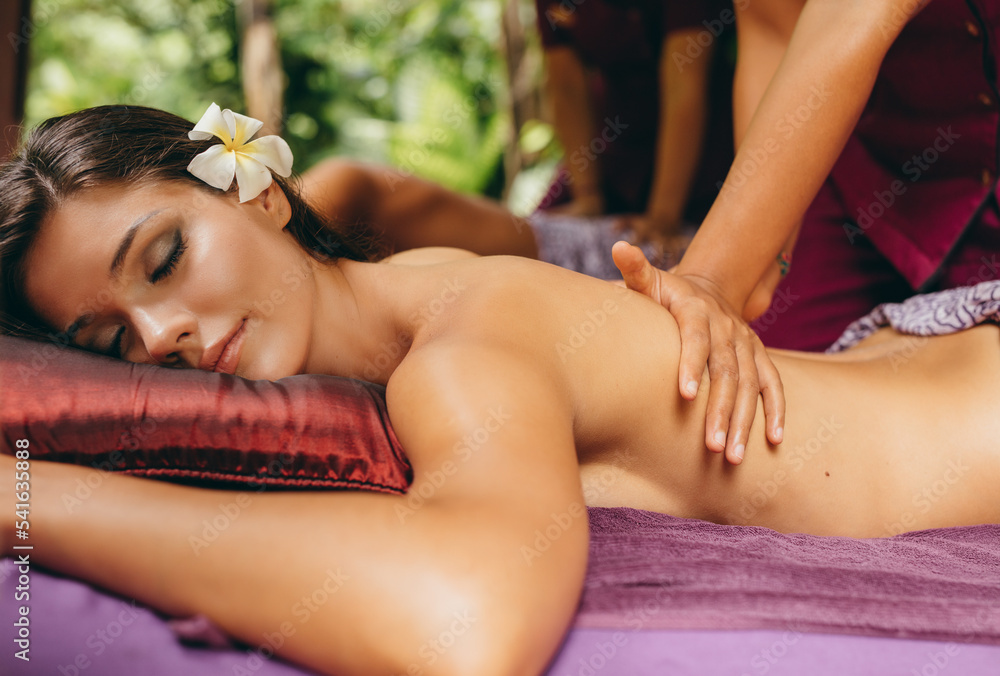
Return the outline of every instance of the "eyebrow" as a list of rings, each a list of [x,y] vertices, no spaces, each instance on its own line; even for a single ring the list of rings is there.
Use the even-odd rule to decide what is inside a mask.
[[[157,209],[137,218],[128,228],[116,251],[109,269],[109,274],[112,279],[118,279],[130,248],[139,231],[140,227],[149,220],[164,211],[166,209]],[[94,318],[93,314],[85,313],[74,320],[64,330],[67,335],[78,332],[90,324]]]
[[[117,279],[120,275],[125,259],[134,240],[140,228],[145,222],[164,211],[164,209],[158,209],[138,218],[130,225],[118,247],[109,269],[109,273],[112,279]]]

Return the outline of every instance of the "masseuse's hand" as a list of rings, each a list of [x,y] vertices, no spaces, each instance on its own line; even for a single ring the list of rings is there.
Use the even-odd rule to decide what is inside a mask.
[[[679,326],[681,341],[679,384],[682,398],[694,400],[707,363],[710,385],[706,424],[706,447],[713,451],[724,452],[731,463],[738,464],[742,461],[751,425],[755,416],[758,394],[763,395],[767,439],[776,445],[782,441],[785,404],[780,376],[757,335],[705,280],[674,275],[654,268],[639,248],[622,241],[615,244],[612,250],[613,257],[628,287],[652,298],[672,313]]]

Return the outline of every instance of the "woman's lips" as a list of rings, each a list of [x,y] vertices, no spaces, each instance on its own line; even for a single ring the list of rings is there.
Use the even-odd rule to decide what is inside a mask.
[[[234,374],[239,362],[241,355],[242,345],[246,335],[246,319],[244,319],[235,333],[224,347],[218,360],[212,370],[219,373]]]

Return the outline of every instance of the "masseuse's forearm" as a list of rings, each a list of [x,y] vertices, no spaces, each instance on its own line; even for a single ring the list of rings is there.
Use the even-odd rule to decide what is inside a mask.
[[[406,498],[379,494],[343,492],[269,493],[205,490],[98,472],[88,468],[42,462],[32,462],[32,557],[46,567],[89,581],[177,616],[203,612],[228,633],[255,647],[268,644],[280,656],[320,672],[341,674],[406,673],[415,664],[425,674],[449,674],[480,669],[474,653],[485,651],[494,617],[477,605],[476,576],[469,551],[491,551],[472,538],[455,547],[459,534],[483,531],[475,508],[465,516],[444,516],[429,505],[403,523],[396,511]],[[432,641],[451,630],[448,652]],[[490,525],[503,534],[503,523]]]
[[[681,219],[701,156],[708,113],[707,97],[710,66],[715,52],[713,47],[705,49],[697,59],[674,59],[675,54],[683,55],[689,39],[697,36],[698,30],[673,31],[665,40],[660,62],[660,79],[661,101],[654,178],[647,213],[676,223]]]
[[[744,10],[739,12],[738,31],[739,57],[734,79],[733,96],[734,147],[739,147],[745,136],[751,120],[786,51],[799,16],[799,11],[790,7],[790,0],[757,0],[751,5],[736,4]],[[760,316],[770,307],[774,293],[782,278],[781,266],[776,261],[771,264],[747,299],[743,308],[743,318],[749,321]],[[791,257],[801,223],[801,219],[781,250]]]
[[[800,16],[786,54],[750,124],[722,190],[676,271],[680,274],[695,275],[715,283],[732,306],[741,310],[750,294],[794,230],[840,154],[866,102],[885,53],[903,26],[893,19],[894,2],[887,0],[809,0]]]

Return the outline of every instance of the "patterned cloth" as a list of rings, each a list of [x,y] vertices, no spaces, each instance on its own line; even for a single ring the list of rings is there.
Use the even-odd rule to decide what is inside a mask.
[[[912,297],[900,303],[885,303],[878,306],[870,313],[850,324],[838,340],[828,349],[827,353],[839,352],[853,346],[882,327],[891,326],[901,333],[926,336],[951,334],[987,322],[1000,324],[1000,280],[991,280],[972,286],[961,287]]]
[[[634,235],[630,230],[619,231],[614,228],[615,218],[611,216],[588,218],[560,215],[537,210],[527,218],[533,229],[538,249],[538,256],[540,260],[601,279],[621,279],[621,275],[614,264],[611,254],[611,247],[619,240],[631,241]],[[665,254],[657,247],[648,243],[640,246],[653,266],[668,269],[677,264],[683,251],[675,255]],[[685,225],[683,231],[690,240],[696,230],[695,226]]]

